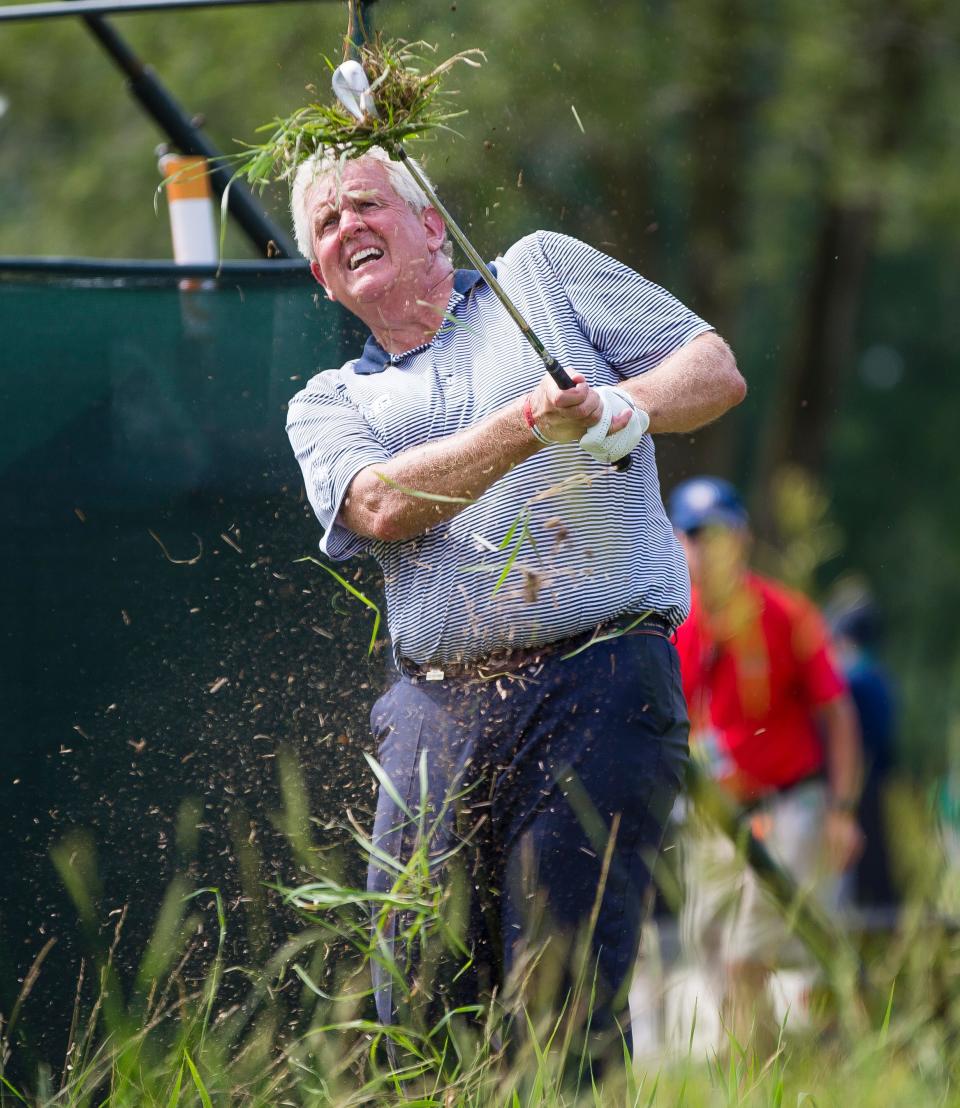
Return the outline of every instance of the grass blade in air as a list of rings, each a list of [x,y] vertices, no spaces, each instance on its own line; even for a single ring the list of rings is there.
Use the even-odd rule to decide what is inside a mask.
[[[377,477],[390,487],[403,494],[415,498],[442,503],[448,503],[471,504],[475,502],[472,498],[451,496],[443,494],[431,493],[400,485],[381,472],[374,471]]]
[[[342,576],[333,569],[312,556],[306,556],[295,560],[299,562],[310,562],[320,567],[337,581],[341,586],[375,613],[375,618],[368,650],[368,656],[373,653],[381,620],[381,615],[379,607]]]

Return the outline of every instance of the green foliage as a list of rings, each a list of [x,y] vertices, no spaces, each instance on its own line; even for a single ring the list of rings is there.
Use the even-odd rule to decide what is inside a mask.
[[[929,847],[934,830],[916,798],[900,795],[902,822],[928,876],[914,891],[901,928],[869,966],[880,999],[866,1029],[851,1039],[838,1028],[828,1005],[807,1034],[782,1032],[770,1058],[757,1058],[750,1044],[728,1035],[722,1053],[699,1057],[691,1039],[686,1053],[643,1066],[610,1064],[601,1080],[591,1078],[577,1046],[578,998],[557,1002],[544,1013],[502,998],[478,1008],[435,1008],[438,957],[462,964],[467,955],[460,937],[457,900],[465,893],[450,876],[459,852],[434,850],[435,832],[445,813],[427,807],[426,765],[422,762],[420,800],[406,809],[415,838],[410,860],[404,867],[382,856],[368,835],[355,825],[343,829],[357,851],[391,866],[391,886],[377,897],[342,882],[336,860],[315,849],[303,827],[304,801],[292,762],[281,771],[288,810],[276,822],[293,830],[291,854],[301,866],[304,848],[312,875],[306,883],[275,888],[282,906],[300,920],[283,946],[259,966],[242,970],[224,963],[224,938],[233,921],[216,889],[201,889],[184,899],[181,877],[167,891],[154,935],[128,992],[112,973],[123,921],[105,947],[98,936],[96,860],[89,839],[72,838],[58,852],[61,868],[99,969],[98,986],[84,1011],[79,1006],[63,1071],[42,1070],[34,1088],[17,1087],[4,1073],[17,1041],[4,1026],[0,1070],[1,1102],[67,1106],[294,1105],[315,1108],[400,1105],[428,1108],[586,1108],[592,1106],[855,1104],[860,1108],[947,1104],[960,1071],[957,939],[928,915],[939,872]],[[400,998],[401,1021],[387,1028],[372,1015],[369,968],[376,961],[388,971]],[[585,972],[578,987],[588,1003],[591,979]],[[219,939],[204,947],[203,936],[211,924]],[[397,944],[387,941],[392,920],[397,920]],[[239,997],[229,980],[249,982]],[[508,1053],[504,1036],[511,1027],[515,1045]],[[374,776],[383,781],[381,767],[369,759]]]
[[[844,537],[833,517],[830,500],[823,487],[811,474],[797,467],[784,467],[772,476],[770,483],[771,513],[775,537],[773,541],[760,543],[754,559],[760,568],[795,589],[817,599],[821,580],[825,572],[830,575],[831,565],[844,549]]]

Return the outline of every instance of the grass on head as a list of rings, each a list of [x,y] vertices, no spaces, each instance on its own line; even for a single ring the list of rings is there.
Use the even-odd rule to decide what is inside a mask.
[[[465,50],[432,67],[423,54],[433,48],[424,42],[384,41],[379,37],[361,48],[359,60],[367,75],[379,117],[358,121],[334,98],[331,104],[316,98],[285,118],[278,118],[258,129],[258,133],[270,132],[262,144],[245,144],[246,150],[233,158],[237,175],[258,189],[278,181],[291,181],[299,164],[319,151],[328,150],[347,158],[356,158],[378,145],[390,152],[407,139],[425,137],[441,129],[449,129],[450,121],[465,113],[451,110],[449,99],[452,93],[441,89],[443,78],[457,62],[477,67],[483,54],[478,49]],[[333,61],[324,59],[331,73],[337,68]],[[317,97],[318,89],[308,84],[307,90]]]

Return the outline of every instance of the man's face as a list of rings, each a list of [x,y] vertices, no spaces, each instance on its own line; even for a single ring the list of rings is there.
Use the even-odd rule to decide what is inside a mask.
[[[727,591],[737,583],[746,565],[750,536],[746,528],[736,528],[720,525],[708,525],[693,531],[679,534],[687,559],[692,581],[698,586],[706,599],[721,600]]]
[[[329,296],[362,317],[366,306],[373,305],[398,288],[409,288],[412,307],[423,287],[423,277],[430,268],[434,253],[443,245],[443,222],[432,207],[416,214],[391,186],[387,171],[381,163],[363,158],[346,162],[341,173],[329,173],[308,190],[307,203],[315,261],[310,268]]]

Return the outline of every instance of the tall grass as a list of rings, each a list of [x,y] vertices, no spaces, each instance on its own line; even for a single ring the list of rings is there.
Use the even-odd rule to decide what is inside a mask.
[[[960,1102],[954,1088],[960,1060],[960,943],[948,927],[931,925],[926,909],[937,880],[921,882],[902,928],[870,963],[873,986],[885,999],[851,1038],[825,1002],[811,1032],[793,1039],[783,1029],[775,1052],[764,1058],[728,1033],[722,1052],[698,1057],[691,1041],[686,1056],[640,1070],[626,1058],[595,1076],[582,1046],[592,984],[587,958],[573,994],[538,1005],[537,957],[523,965],[523,986],[477,1005],[447,1004],[442,983],[469,962],[463,927],[463,873],[457,847],[433,850],[441,813],[420,804],[405,811],[417,844],[405,866],[383,857],[362,827],[348,820],[343,829],[349,848],[390,867],[391,887],[376,898],[345,880],[349,857],[313,848],[305,794],[290,756],[279,760],[285,810],[280,815],[296,865],[311,879],[272,889],[293,925],[286,941],[257,966],[230,965],[224,955],[232,922],[218,888],[190,889],[183,877],[175,877],[160,900],[156,925],[132,975],[117,972],[117,949],[124,940],[122,913],[104,937],[97,916],[97,867],[93,842],[73,833],[55,849],[55,862],[73,902],[89,954],[72,1013],[66,1058],[41,1067],[28,1082],[14,1083],[8,1076],[20,1004],[3,1026],[0,1104],[87,1106],[269,1105],[338,1106],[398,1104],[464,1108],[605,1105],[946,1105]],[[370,973],[377,964],[395,985],[397,1023],[386,1027],[375,1019]],[[23,1002],[43,978],[42,958],[24,983]],[[912,807],[918,836],[930,831]]]

